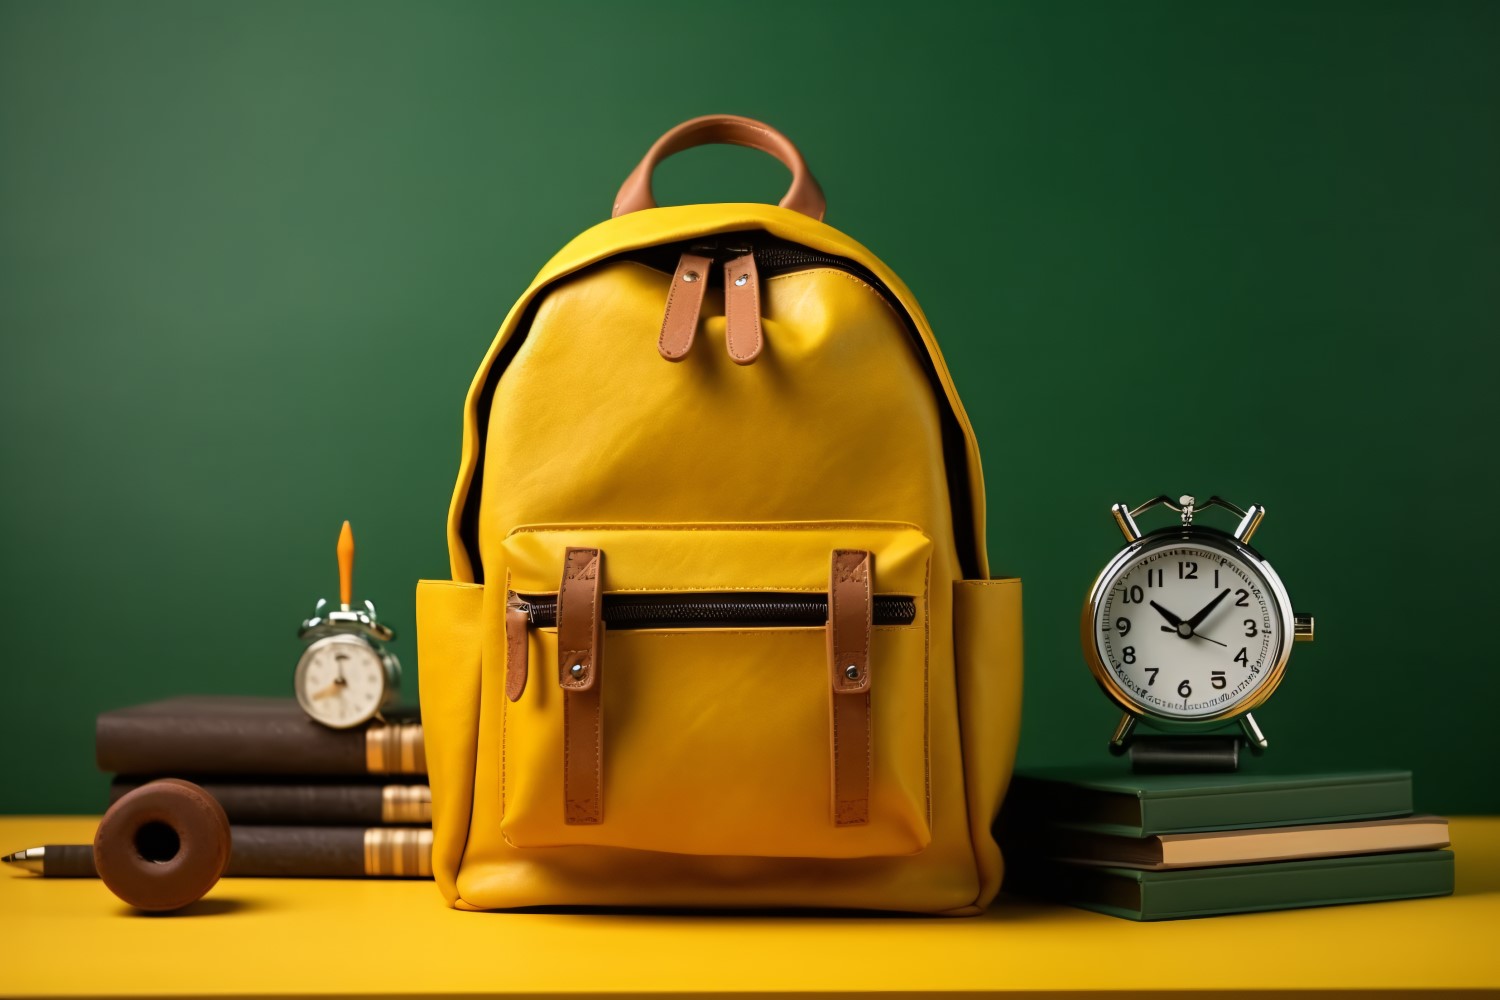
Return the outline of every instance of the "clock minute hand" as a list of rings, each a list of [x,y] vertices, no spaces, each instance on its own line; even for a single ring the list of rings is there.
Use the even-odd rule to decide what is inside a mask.
[[[1207,605],[1191,618],[1185,622],[1190,628],[1195,630],[1230,593],[1230,589],[1226,588]]]

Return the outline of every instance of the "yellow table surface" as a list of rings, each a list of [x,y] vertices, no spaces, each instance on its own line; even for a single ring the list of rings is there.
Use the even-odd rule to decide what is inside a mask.
[[[174,916],[144,916],[121,904],[97,880],[47,879],[17,871],[0,873],[0,994],[28,996],[632,995],[932,993],[1035,993],[1168,990],[1283,997],[1314,990],[1500,992],[1500,817],[1452,821],[1458,892],[1452,897],[1142,924],[1064,907],[1004,897],[983,917],[951,919],[905,917],[462,913],[447,909],[430,881],[225,879],[201,902]],[[0,818],[0,850],[91,840],[95,820],[75,817]]]

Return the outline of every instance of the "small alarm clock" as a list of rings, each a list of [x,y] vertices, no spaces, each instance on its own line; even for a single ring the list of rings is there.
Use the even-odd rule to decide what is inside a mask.
[[[399,660],[384,646],[395,638],[393,630],[379,622],[374,604],[366,599],[359,608],[353,607],[352,588],[354,545],[351,525],[344,521],[337,548],[340,571],[340,607],[334,611],[325,599],[318,600],[312,617],[303,622],[298,635],[307,645],[295,667],[294,685],[297,702],[314,721],[340,730],[358,726],[375,718],[398,697],[400,678]]]
[[[1248,544],[1266,512],[1257,504],[1244,510],[1216,496],[1201,506],[1189,495],[1174,504],[1163,495],[1133,510],[1120,503],[1110,509],[1128,544],[1103,568],[1089,591],[1080,620],[1084,657],[1099,686],[1125,712],[1110,741],[1111,752],[1129,755],[1138,770],[1234,770],[1241,741],[1257,754],[1269,744],[1250,712],[1270,698],[1283,677],[1293,642],[1313,640],[1313,617],[1294,613],[1285,586],[1268,561]],[[1143,535],[1134,518],[1159,505],[1179,513],[1180,522]],[[1224,508],[1239,518],[1232,533],[1194,522],[1209,507]],[[1238,735],[1214,737],[1214,731],[1237,723]],[[1136,731],[1141,722],[1164,735],[1149,737]]]

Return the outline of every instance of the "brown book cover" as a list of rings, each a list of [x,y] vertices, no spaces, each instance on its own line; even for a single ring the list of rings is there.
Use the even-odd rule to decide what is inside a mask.
[[[427,824],[431,822],[431,792],[427,784],[342,780],[319,781],[311,778],[296,781],[240,780],[205,780],[198,783],[221,804],[231,823],[269,825],[342,825],[375,826],[385,824]],[[150,778],[124,777],[114,779],[110,788],[110,803],[147,782]]]
[[[310,775],[337,776],[367,774],[425,775],[426,765],[421,723],[412,715],[401,715],[350,730],[333,730],[310,720],[292,698],[237,696],[186,696],[100,713],[96,727],[96,760],[101,770],[123,774],[186,777],[217,775]]]

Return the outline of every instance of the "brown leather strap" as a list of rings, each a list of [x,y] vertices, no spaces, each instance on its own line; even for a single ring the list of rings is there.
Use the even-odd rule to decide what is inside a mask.
[[[753,254],[747,253],[724,264],[726,332],[727,352],[736,364],[745,365],[753,363],[760,354],[763,344],[760,304],[760,292],[758,275]]]
[[[570,824],[596,824],[602,822],[602,701],[601,697],[602,619],[601,587],[603,554],[600,549],[568,548],[558,597],[557,614],[559,683],[564,690],[564,783],[565,823]]]
[[[654,144],[621,186],[611,215],[616,217],[632,212],[656,207],[651,183],[653,171],[662,160],[685,149],[708,144],[729,144],[743,146],[766,152],[781,161],[792,173],[791,185],[779,205],[821,221],[826,212],[826,201],[820,186],[808,169],[802,155],[786,136],[762,122],[735,115],[707,115],[684,122],[667,132]]]
[[[711,258],[687,252],[682,255],[672,279],[658,343],[659,353],[664,359],[675,362],[684,358],[692,346],[699,322],[702,304],[713,262]]]
[[[505,616],[506,650],[506,696],[512,702],[518,701],[524,692],[528,677],[528,635],[529,617],[522,603],[513,597],[508,601]]]
[[[873,612],[871,552],[856,550],[835,550],[832,555],[827,636],[830,676],[832,814],[835,825],[860,825],[868,822],[872,754],[870,670]]]

